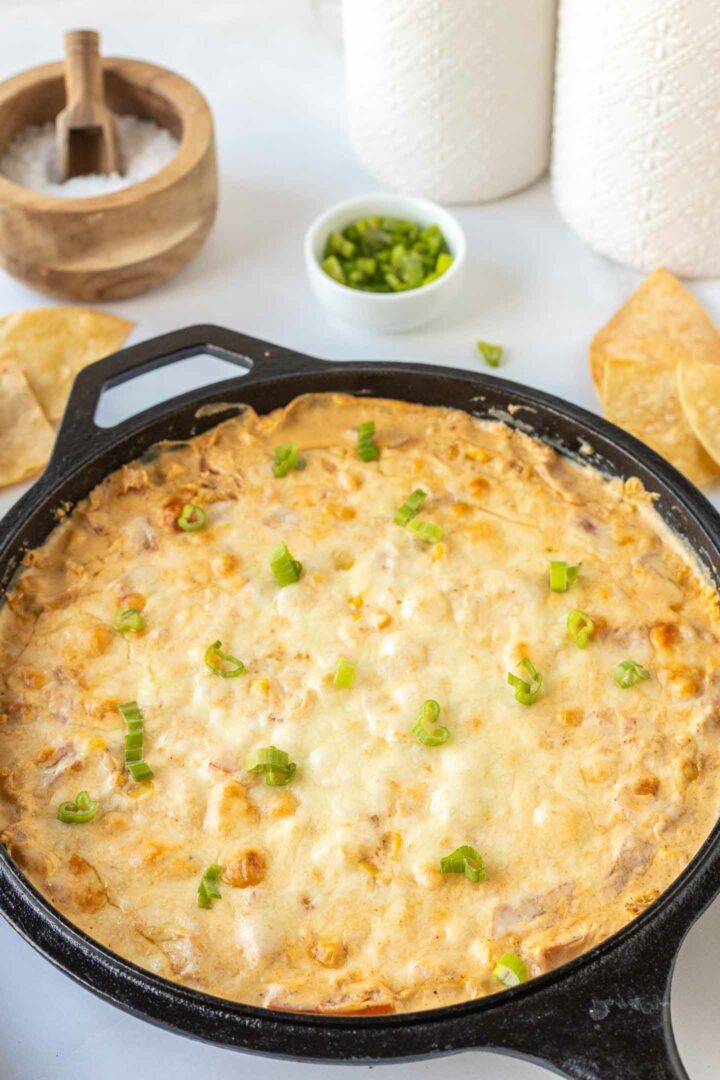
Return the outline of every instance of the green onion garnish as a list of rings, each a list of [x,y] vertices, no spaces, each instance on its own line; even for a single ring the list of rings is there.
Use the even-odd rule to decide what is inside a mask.
[[[348,689],[352,687],[354,679],[356,667],[356,662],[341,658],[338,662],[334,678],[334,685],[339,688]]]
[[[244,672],[245,667],[242,661],[236,657],[221,651],[221,641],[217,640],[206,649],[204,656],[204,661],[209,670],[214,674],[224,678],[233,678]]]
[[[245,763],[246,770],[253,774],[265,774],[266,784],[270,786],[283,786],[290,782],[296,770],[296,764],[290,761],[287,753],[271,745],[254,751],[247,755]]]
[[[422,520],[418,518],[414,518],[408,523],[407,528],[415,534],[418,539],[427,544],[433,544],[442,540],[444,535],[443,529],[439,526],[433,523]]]
[[[198,889],[198,905],[203,908],[211,908],[213,900],[217,899],[221,899],[221,894],[217,885],[217,881],[222,871],[222,867],[216,864],[213,864],[207,868],[202,877]]]
[[[133,608],[126,609],[118,609],[114,617],[113,623],[116,629],[122,633],[138,633],[145,629],[146,624],[144,619],[140,612]]]
[[[154,774],[152,770],[145,761],[141,761],[137,762],[128,763],[128,770],[134,781],[139,783],[152,778]]]
[[[584,612],[578,609],[574,609],[569,612],[567,619],[567,627],[568,633],[572,641],[580,648],[586,648],[595,630],[595,625],[592,619]]]
[[[282,543],[273,548],[269,554],[269,559],[272,570],[279,585],[283,587],[298,581],[302,571],[302,564],[291,556],[286,544]]]
[[[499,345],[490,344],[479,339],[476,343],[477,350],[484,359],[488,366],[495,368],[499,366],[503,355],[503,348]]]
[[[394,519],[395,523],[401,526],[407,526],[412,519],[419,513],[427,497],[427,493],[421,489],[415,489],[407,498],[403,504],[396,513]]]
[[[435,224],[423,228],[416,223],[389,217],[372,216],[352,223],[341,231],[333,231],[328,237],[321,266],[328,275],[341,284],[365,291],[386,293],[413,289],[435,280],[447,271],[454,261],[439,226]]]
[[[176,524],[182,531],[189,532],[195,532],[204,529],[207,523],[207,516],[205,511],[200,507],[195,504],[190,503],[186,503],[183,507],[180,515],[177,520]]]
[[[117,706],[126,723],[126,734],[124,739],[125,755],[125,763],[129,773],[137,783],[150,778],[154,775],[152,770],[143,759],[144,727],[144,720],[143,715],[136,701],[131,701]]]
[[[557,592],[565,592],[573,585],[577,578],[580,570],[580,566],[568,566],[566,562],[562,561],[551,561],[550,566],[550,590]]]
[[[493,971],[495,978],[507,987],[514,987],[526,981],[528,977],[527,967],[522,959],[514,953],[508,952],[501,956]]]
[[[451,735],[448,728],[438,724],[440,712],[440,707],[437,701],[429,699],[424,702],[416,723],[412,730],[417,739],[427,746],[434,747],[444,744]]]
[[[378,460],[379,456],[379,449],[375,440],[375,422],[371,420],[363,422],[358,426],[357,441],[357,452],[360,458],[365,462]]]
[[[468,880],[474,883],[480,882],[485,878],[486,872],[482,857],[474,848],[468,845],[462,845],[448,856],[441,859],[440,866],[442,874],[455,873],[464,873]]]
[[[305,466],[304,460],[300,459],[297,445],[293,443],[277,445],[274,452],[273,471],[274,475],[279,478],[284,477],[292,470],[302,470]]]
[[[64,823],[86,823],[93,820],[97,812],[97,802],[92,799],[88,791],[84,790],[78,793],[74,801],[65,801],[60,803],[57,810],[57,819]]]
[[[530,679],[529,683],[509,671],[507,675],[508,683],[515,688],[515,698],[520,703],[529,706],[537,700],[543,683],[542,675],[538,672],[528,658],[524,658],[519,662],[518,667],[524,667]]]
[[[644,667],[637,662],[632,660],[625,660],[618,664],[614,673],[614,679],[618,686],[622,688],[628,688],[633,686],[638,682],[646,680],[650,678],[650,672]]]

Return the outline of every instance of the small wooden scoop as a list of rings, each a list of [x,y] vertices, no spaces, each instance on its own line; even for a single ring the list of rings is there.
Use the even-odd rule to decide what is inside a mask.
[[[66,106],[56,119],[56,133],[59,180],[64,181],[74,176],[120,172],[115,116],[105,104],[103,78],[99,49],[99,34],[91,30],[75,30],[64,33]]]

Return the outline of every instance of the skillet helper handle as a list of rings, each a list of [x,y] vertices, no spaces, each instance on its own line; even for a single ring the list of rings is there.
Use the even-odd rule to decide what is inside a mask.
[[[569,1080],[689,1080],[674,1039],[670,1013],[670,986],[677,952],[687,929],[687,921],[680,932],[667,920],[651,920],[618,946],[583,964],[565,978],[549,984],[535,995],[519,996],[503,1013],[478,1026],[476,1045],[494,1048],[548,1065]]]
[[[261,381],[286,375],[321,371],[323,362],[312,357],[245,335],[212,325],[198,325],[164,335],[122,350],[90,365],[79,372],[74,382],[57,436],[55,447],[48,469],[63,474],[86,459],[90,459],[117,440],[134,422],[134,417],[113,427],[103,428],[95,423],[94,417],[103,389],[121,384],[147,372],[199,355],[210,355],[237,365],[241,369],[243,386],[249,386]],[[175,397],[164,403],[169,411],[177,405],[179,398]],[[218,388],[225,384],[215,383]]]

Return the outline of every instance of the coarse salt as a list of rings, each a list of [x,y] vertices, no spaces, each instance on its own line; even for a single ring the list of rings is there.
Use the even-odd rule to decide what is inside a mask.
[[[82,198],[108,194],[141,182],[164,168],[177,153],[179,142],[170,132],[150,120],[127,115],[117,117],[117,136],[123,175],[116,173],[106,175],[96,174],[73,177],[63,183],[58,182],[57,156],[54,123],[26,127],[15,136],[0,160],[0,173],[10,180],[28,189],[54,197],[67,198]]]

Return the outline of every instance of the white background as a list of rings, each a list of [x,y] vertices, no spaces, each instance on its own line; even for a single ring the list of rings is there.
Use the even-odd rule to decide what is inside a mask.
[[[590,337],[637,284],[639,277],[591,253],[558,219],[547,183],[494,205],[457,209],[469,240],[470,264],[466,287],[452,310],[424,330],[395,337],[376,338],[331,322],[312,298],[304,276],[301,241],[307,223],[330,203],[377,187],[355,159],[347,140],[344,118],[341,48],[333,0],[255,0],[173,2],[30,0],[12,5],[0,0],[0,78],[59,56],[62,29],[92,25],[103,31],[105,52],[152,60],[173,68],[196,82],[209,99],[216,119],[221,179],[221,204],[216,230],[199,258],[168,285],[141,298],[106,307],[136,321],[132,342],[192,323],[214,322],[324,357],[422,360],[471,368],[479,364],[472,348],[477,337],[502,342],[508,350],[503,376],[548,390],[597,410],[585,359]],[[365,1068],[272,1062],[194,1043],[150,1027],[95,999],[54,970],[3,923],[0,927],[0,1080],[76,1080],[84,1075],[102,1080],[227,1079],[304,1080],[321,1074],[329,1080],[362,1076]],[[716,903],[691,933],[680,954],[673,990],[673,1018],[678,1042],[692,1080],[716,1080],[720,1072],[720,903]],[[546,1074],[539,1067],[485,1053],[469,1052],[438,1062],[376,1067],[375,1073],[392,1080],[491,1078],[495,1080],[538,1080]],[[0,314],[44,303],[39,297],[0,273]],[[720,322],[720,281],[692,286]],[[134,389],[135,408],[152,403],[149,384]],[[0,513],[20,494],[16,489],[0,493]],[[193,373],[196,382],[203,378],[202,362]]]

